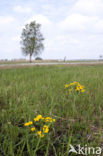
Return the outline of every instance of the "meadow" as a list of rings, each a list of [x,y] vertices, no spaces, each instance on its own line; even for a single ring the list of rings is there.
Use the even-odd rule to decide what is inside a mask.
[[[69,66],[57,65],[55,66],[40,66],[19,68],[7,69],[0,69],[0,156],[60,156],[73,155],[73,153],[68,154],[70,145],[71,144],[75,147],[79,144],[82,146],[86,145],[96,147],[103,147],[103,65],[85,66]],[[52,117],[56,121],[50,125],[49,132],[43,137],[37,136],[35,131],[31,131],[29,126],[25,126],[23,125],[29,121],[32,121],[37,115],[41,115],[44,117]],[[80,83],[80,84],[85,86],[85,92],[81,93],[72,93],[66,92],[65,84],[68,84],[75,81]],[[38,125],[37,128],[39,127],[42,125]]]

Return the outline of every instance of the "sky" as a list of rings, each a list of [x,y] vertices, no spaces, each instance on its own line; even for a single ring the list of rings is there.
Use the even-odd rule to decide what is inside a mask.
[[[41,24],[41,31],[45,39],[44,44],[45,49],[40,56],[44,59],[63,59],[65,56],[67,60],[76,59],[98,59],[100,55],[103,55],[103,0],[12,0],[0,0],[0,59],[17,59],[24,58],[29,59],[22,54],[20,42],[20,38],[24,25],[31,22],[35,20],[36,22]]]

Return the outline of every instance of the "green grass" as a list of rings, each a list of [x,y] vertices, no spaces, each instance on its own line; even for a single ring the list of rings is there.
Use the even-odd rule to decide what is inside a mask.
[[[0,152],[1,156],[44,156],[64,156],[68,154],[70,143],[75,147],[78,143],[82,146],[86,145],[95,147],[96,146],[102,146],[103,140],[103,82],[103,66],[76,66],[72,67],[59,65],[57,66],[43,66],[13,69],[0,69]],[[33,118],[40,113],[43,117],[50,116],[56,119],[55,125],[51,128],[49,133],[45,137],[40,139],[35,136],[34,133],[29,131],[29,128],[23,126],[26,121],[33,120]],[[80,84],[85,86],[85,93],[72,95],[66,95],[65,93],[64,84],[73,82],[74,81],[78,81]]]

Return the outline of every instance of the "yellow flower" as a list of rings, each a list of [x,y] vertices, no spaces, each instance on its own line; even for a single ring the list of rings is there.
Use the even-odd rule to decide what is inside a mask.
[[[34,121],[39,121],[41,119],[45,119],[41,116],[43,115],[38,115],[35,119],[34,117]]]
[[[52,118],[50,117],[46,117],[45,120],[45,122],[52,122]]]
[[[80,90],[79,87],[75,87],[77,88],[74,90],[79,91]]]
[[[38,134],[40,138],[44,137],[44,134],[42,134],[42,131],[37,131],[37,135]]]
[[[43,129],[44,133],[48,133],[49,129],[49,127],[45,125],[44,125]]]
[[[53,119],[53,122],[55,122],[55,119]]]
[[[70,94],[74,89],[75,86],[75,91],[79,92],[77,91],[85,92],[85,91],[84,87],[85,88],[82,84],[81,86],[80,83],[75,81],[69,84],[66,84],[65,87],[66,89],[67,87]],[[50,122],[50,121],[49,120],[49,122]]]
[[[50,117],[46,117],[45,120],[45,122],[55,122],[55,119],[53,119]]]
[[[82,90],[83,88],[83,86],[78,87]]]
[[[82,88],[81,92],[85,92],[84,88],[83,90]]]
[[[31,131],[35,131],[36,129],[37,128],[33,127],[32,126]]]
[[[74,82],[75,86],[76,85],[80,84],[78,82]]]
[[[40,121],[36,118],[34,118],[35,123],[36,121]]]
[[[66,83],[65,88],[68,88],[70,86],[67,84]]]
[[[78,85],[76,86],[80,87],[82,86],[78,83]]]
[[[42,117],[42,115],[38,115],[37,118],[41,119]]]
[[[29,126],[29,123],[28,122],[23,125],[25,126]]]
[[[74,85],[74,83],[70,83],[70,85]]]
[[[42,132],[41,131],[37,131],[37,134],[40,135],[41,135]]]
[[[46,118],[43,117],[40,119],[44,120]]]
[[[28,122],[24,124],[24,126],[28,126],[33,124],[33,122],[31,121]]]

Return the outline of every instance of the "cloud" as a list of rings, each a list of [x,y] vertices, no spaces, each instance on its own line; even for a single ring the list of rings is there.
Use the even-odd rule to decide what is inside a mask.
[[[71,15],[66,17],[60,24],[61,28],[65,30],[74,31],[75,31],[78,30],[76,31],[81,30],[85,30],[85,25],[88,21],[88,17],[78,14],[73,14]]]
[[[68,16],[65,19],[59,23],[58,25],[60,25],[61,30],[65,32],[76,33],[76,32],[79,33],[103,33],[103,19],[99,18],[101,17],[95,16],[90,16],[79,14],[72,14]]]
[[[0,16],[0,26],[4,25],[8,26],[6,25],[9,24],[13,22],[14,22],[15,19],[11,16]]]
[[[19,5],[17,6],[16,6],[12,9],[16,12],[21,13],[31,13],[32,9],[31,7],[24,7],[23,5],[23,7]]]
[[[26,23],[30,23],[32,21],[36,21],[36,22],[46,26],[46,25],[50,25],[51,23],[51,21],[45,16],[41,14],[38,14],[32,17],[27,21],[26,22]]]
[[[18,36],[14,36],[11,38],[13,41],[20,42],[21,39],[19,35]]]
[[[94,26],[95,28],[95,32],[103,34],[103,19],[99,19],[95,24]]]
[[[103,16],[102,18],[103,12],[103,1],[101,0],[78,0],[71,8],[68,13],[68,16],[67,14],[64,20],[63,18],[63,20],[59,22],[60,27],[62,30],[63,31],[69,33],[95,33],[93,34],[98,33],[103,33]]]
[[[76,13],[78,13],[91,16],[91,15],[94,16],[101,15],[102,12],[103,14],[103,1],[101,0],[78,0],[73,7],[72,9],[71,7],[71,12]]]
[[[5,16],[0,16],[0,35],[2,36],[3,35],[7,35],[8,37],[8,34],[12,34],[14,29],[15,32],[16,28],[17,27],[15,27],[17,23],[17,20],[12,16],[7,16],[9,15]]]
[[[48,17],[45,16],[41,14],[36,14],[38,15],[33,16],[29,19],[26,21],[25,20],[25,24],[29,23],[33,21],[35,21],[40,24],[41,24],[41,31],[43,32],[44,38],[50,38],[53,34],[52,35],[53,31],[54,23],[49,20]]]
[[[13,34],[18,33],[18,29],[20,32],[20,23],[14,16],[10,16],[6,15],[8,16],[0,16],[0,35],[1,35],[5,36],[3,35],[7,36],[9,35],[10,36],[14,35],[12,34],[15,33]]]

